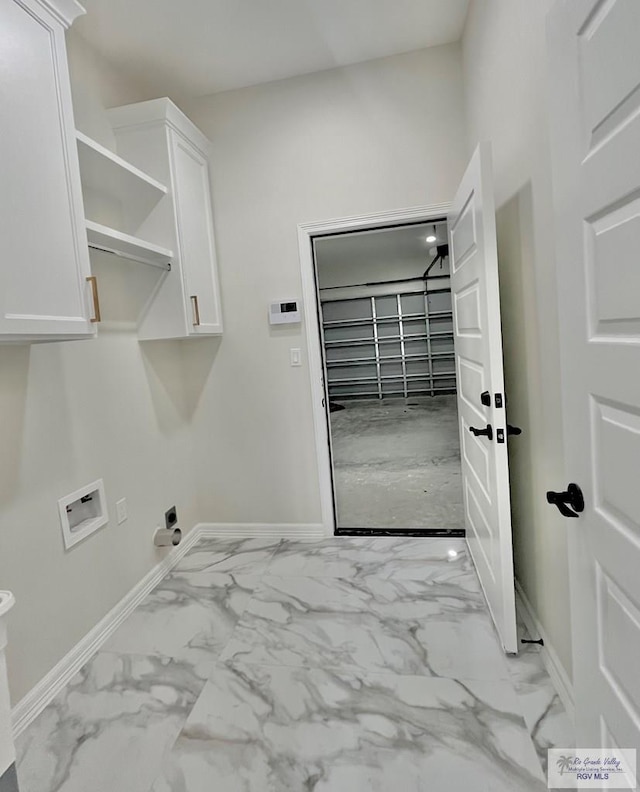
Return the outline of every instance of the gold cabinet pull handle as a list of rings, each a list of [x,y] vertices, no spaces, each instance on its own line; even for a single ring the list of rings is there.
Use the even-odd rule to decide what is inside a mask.
[[[193,311],[193,326],[200,326],[200,319],[198,299],[198,295],[192,295],[190,298],[192,303]]]
[[[96,276],[88,276],[85,280],[91,284],[92,297],[94,310],[94,316],[90,320],[91,323],[99,323],[101,320],[101,315],[97,280]]]

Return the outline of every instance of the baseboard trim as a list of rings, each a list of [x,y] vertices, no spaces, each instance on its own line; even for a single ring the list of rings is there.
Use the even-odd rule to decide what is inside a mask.
[[[573,687],[568,675],[544,629],[540,623],[520,583],[516,579],[515,583],[516,591],[516,606],[524,623],[532,637],[543,639],[544,643],[541,652],[542,660],[563,705],[571,722],[575,723],[575,713],[573,691]]]
[[[20,700],[12,710],[12,725],[14,738],[18,737],[35,719],[72,678],[92,657],[139,604],[174,567],[179,561],[201,538],[258,538],[262,537],[322,539],[328,535],[322,524],[200,523],[189,532],[178,546],[174,548],[131,589],[44,677],[39,683]]]
[[[80,669],[100,648],[130,614],[202,536],[199,526],[195,526],[185,537],[178,546],[174,548],[133,587],[42,679],[39,683],[20,700],[12,710],[12,724],[14,738],[18,737],[35,719]]]
[[[268,537],[321,539],[330,536],[322,524],[278,524],[256,523],[202,523],[197,526],[202,538],[221,538],[225,537],[252,538]]]

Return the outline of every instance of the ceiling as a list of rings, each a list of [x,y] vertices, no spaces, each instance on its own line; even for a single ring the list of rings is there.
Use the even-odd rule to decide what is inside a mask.
[[[153,94],[189,98],[299,75],[455,41],[461,37],[469,0],[82,0],[87,12],[73,27],[105,57],[122,68]]]
[[[389,266],[390,262],[401,261],[406,263],[415,262],[417,272],[423,272],[435,256],[432,250],[435,245],[447,243],[447,230],[446,221],[441,221],[435,224],[406,225],[395,228],[344,234],[317,239],[315,243],[316,259],[320,272],[321,280],[331,281],[331,271],[348,268],[358,269],[365,265],[373,271]],[[427,243],[425,237],[435,230],[436,242]]]

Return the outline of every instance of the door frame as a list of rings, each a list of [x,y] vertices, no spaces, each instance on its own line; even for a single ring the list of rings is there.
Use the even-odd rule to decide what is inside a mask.
[[[365,230],[403,224],[426,222],[448,216],[452,203],[447,202],[370,214],[316,222],[298,224],[298,240],[304,321],[311,394],[322,523],[326,536],[333,536],[336,529],[336,516],[334,512],[332,475],[329,445],[329,404],[326,396],[321,334],[319,319],[314,265],[313,238],[334,233]]]

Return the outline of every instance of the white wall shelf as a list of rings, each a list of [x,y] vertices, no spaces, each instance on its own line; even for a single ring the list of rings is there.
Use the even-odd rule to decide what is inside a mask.
[[[127,259],[167,270],[171,270],[171,263],[174,255],[171,250],[119,231],[90,220],[85,220],[89,247],[95,249],[120,256]]]
[[[129,202],[149,210],[168,192],[167,187],[81,132],[76,131],[82,186],[100,193],[105,193],[120,202]]]

